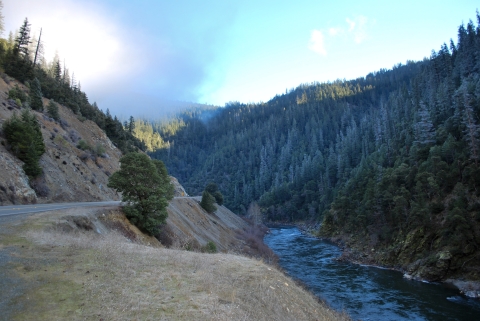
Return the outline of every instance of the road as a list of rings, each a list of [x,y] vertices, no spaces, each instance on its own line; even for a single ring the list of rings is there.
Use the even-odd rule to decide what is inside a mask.
[[[77,207],[88,207],[111,206],[117,206],[122,203],[119,201],[104,201],[102,202],[87,202],[65,203],[41,204],[25,205],[0,206],[0,217],[10,216],[14,215],[23,214],[28,214],[40,212],[52,211],[62,209],[72,208]]]

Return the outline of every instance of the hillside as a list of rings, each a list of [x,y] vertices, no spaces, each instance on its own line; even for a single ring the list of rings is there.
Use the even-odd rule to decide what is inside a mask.
[[[171,174],[180,179],[189,193],[200,193],[206,181],[214,181],[225,196],[225,205],[238,213],[245,213],[249,203],[257,201],[262,207],[265,221],[306,222],[321,228],[314,231],[319,236],[331,238],[352,248],[356,259],[404,270],[417,278],[437,281],[452,277],[480,279],[480,46],[480,18],[477,12],[477,26],[472,21],[458,28],[458,41],[439,45],[439,49],[422,61],[399,64],[390,69],[381,69],[358,79],[306,84],[301,85],[264,103],[252,104],[232,103],[216,110],[182,113],[169,124],[152,124],[161,137],[164,146],[151,153],[153,157],[163,160]]]
[[[28,180],[22,169],[22,162],[16,158],[6,149],[4,137],[0,137],[2,143],[0,147],[0,166],[3,170],[0,176],[0,205],[54,202],[85,201],[119,200],[118,194],[107,186],[108,176],[119,169],[119,160],[121,153],[112,143],[105,134],[93,121],[87,120],[82,121],[69,108],[59,105],[60,122],[55,121],[44,113],[33,111],[41,126],[42,135],[46,146],[46,151],[40,159],[40,165],[43,170],[43,175],[31,183],[36,188],[34,189],[29,185]],[[20,114],[22,109],[12,100],[8,100],[8,91],[17,85],[24,91],[29,92],[26,87],[4,74],[0,80],[0,128],[5,120],[10,118],[15,113]],[[90,152],[82,150],[76,147],[81,139],[91,146],[101,146],[105,151],[103,157],[97,157]],[[44,106],[48,105],[49,100],[44,98]]]
[[[186,251],[182,244],[166,250],[156,239],[144,235],[127,221],[117,207],[96,208],[63,210],[38,214],[25,218],[18,216],[0,217],[0,288],[0,306],[3,318],[10,320],[128,320],[136,319],[153,320],[348,320],[348,317],[330,309],[282,273],[260,261],[236,255],[236,250],[223,245],[223,253],[209,254]],[[169,225],[177,226],[175,222],[191,217],[189,224],[195,225],[198,219],[206,220],[198,210],[177,215],[179,208],[194,206],[195,200],[188,198],[174,200],[169,208]],[[213,238],[222,228],[215,232],[215,226],[228,225],[232,231],[245,225],[223,208],[217,214],[214,224],[205,236],[201,230],[182,231],[194,233],[196,237]],[[233,241],[224,235],[225,243]]]

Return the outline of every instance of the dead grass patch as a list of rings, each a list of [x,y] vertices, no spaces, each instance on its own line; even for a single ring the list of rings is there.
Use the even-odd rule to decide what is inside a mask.
[[[133,243],[122,235],[113,232],[104,237],[90,232],[65,233],[54,229],[47,231],[31,230],[24,235],[31,244],[27,255],[39,255],[51,261],[47,264],[19,267],[17,273],[37,285],[18,300],[29,301],[28,309],[16,314],[17,319],[54,320],[196,320],[347,320],[348,318],[328,308],[282,273],[260,261],[230,254],[206,254],[170,249],[155,248]]]

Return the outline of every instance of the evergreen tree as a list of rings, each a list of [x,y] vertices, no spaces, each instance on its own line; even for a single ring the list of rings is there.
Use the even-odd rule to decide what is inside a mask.
[[[33,110],[42,111],[43,111],[43,104],[41,86],[39,81],[36,77],[31,84],[30,99],[30,105]]]
[[[223,205],[223,197],[222,193],[219,190],[217,184],[213,182],[209,182],[205,188],[205,189],[209,194],[215,198],[215,202],[219,205]]]
[[[165,194],[163,195],[167,200],[171,200],[174,196],[174,187],[171,181],[164,163],[162,161],[158,160],[152,160],[160,177],[161,183],[165,188]]]
[[[465,127],[464,134],[465,141],[466,141],[469,148],[470,159],[474,161],[477,166],[478,164],[478,159],[480,158],[479,145],[480,141],[479,137],[480,133],[480,127],[477,123],[475,116],[474,110],[472,106],[472,94],[468,93],[468,89],[464,89],[464,102],[463,123]]]
[[[110,176],[108,186],[122,193],[122,201],[126,203],[123,209],[128,219],[136,226],[152,235],[158,234],[160,225],[164,223],[168,215],[166,208],[168,204],[169,188],[165,183],[165,179],[164,174],[160,175],[156,168],[161,164],[152,162],[147,155],[140,153],[128,153],[120,159],[121,169]]]
[[[435,142],[435,134],[432,121],[428,110],[424,102],[420,102],[420,108],[418,111],[418,120],[415,126],[416,142],[422,145],[426,145],[431,144]]]
[[[47,106],[47,111],[50,116],[56,121],[58,121],[60,120],[59,109],[58,105],[57,105],[53,99],[52,98]]]
[[[128,124],[128,132],[132,134],[133,134],[135,127],[135,121],[133,117],[134,116],[130,116]]]
[[[3,131],[8,142],[11,150],[14,155],[24,162],[23,168],[26,174],[30,177],[37,177],[43,172],[38,162],[45,151],[45,146],[41,130],[35,115],[30,112],[29,109],[25,109],[20,118],[15,114],[3,124]]]
[[[216,206],[214,205],[215,201],[215,198],[207,191],[205,189],[202,195],[202,199],[200,204],[202,208],[206,210],[208,213],[212,213],[216,211]]]
[[[27,18],[26,17],[23,24],[20,28],[18,36],[15,41],[16,43],[16,50],[17,52],[25,57],[25,59],[28,59],[29,55],[29,49],[28,49],[30,42],[30,25]]]

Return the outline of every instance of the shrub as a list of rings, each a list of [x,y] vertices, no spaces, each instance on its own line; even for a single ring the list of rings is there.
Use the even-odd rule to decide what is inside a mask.
[[[64,147],[68,147],[69,145],[68,141],[63,138],[62,136],[58,135],[56,137],[55,135],[54,142],[58,145]]]
[[[78,148],[85,151],[86,150],[90,150],[92,149],[90,145],[85,141],[84,140],[80,140],[77,145],[77,149]]]
[[[28,101],[28,97],[26,93],[17,86],[19,85],[15,85],[15,87],[9,90],[8,95],[8,99],[12,99],[16,101],[17,103],[17,105],[22,106],[22,102],[23,103]],[[17,101],[17,100],[21,102],[19,104]]]
[[[97,143],[94,149],[94,153],[99,156],[102,157],[104,157],[106,151],[104,147],[105,146],[103,146],[99,143]]]
[[[209,241],[203,248],[203,252],[210,253],[218,253],[216,245],[213,241]]]

